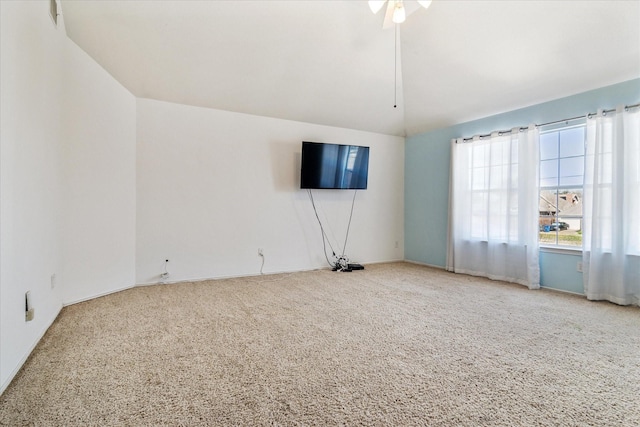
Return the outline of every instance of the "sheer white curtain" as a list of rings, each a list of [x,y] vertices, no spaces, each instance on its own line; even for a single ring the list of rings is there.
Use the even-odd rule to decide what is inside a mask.
[[[621,305],[640,304],[640,112],[637,108],[626,112],[622,107],[613,112],[604,114],[600,111],[595,118],[588,120],[585,163],[583,246],[583,276],[585,292],[589,300],[607,300]]]
[[[452,149],[450,189],[450,212],[447,269],[455,272],[481,276],[518,283],[533,289],[539,288],[538,237],[539,133],[535,126],[530,126],[527,130],[515,129],[506,134],[495,133],[486,138],[474,137],[473,141],[452,140]]]

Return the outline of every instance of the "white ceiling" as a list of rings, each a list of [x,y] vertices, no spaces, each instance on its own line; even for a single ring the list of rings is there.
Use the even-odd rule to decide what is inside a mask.
[[[417,10],[400,26],[397,83],[397,108],[394,108],[394,29],[382,30],[383,11],[373,16],[365,1],[346,0],[268,1],[140,1],[61,1],[67,35],[136,96],[198,106],[395,135],[409,135],[468,121],[640,77],[640,1],[548,1],[472,1],[434,0],[430,8]]]

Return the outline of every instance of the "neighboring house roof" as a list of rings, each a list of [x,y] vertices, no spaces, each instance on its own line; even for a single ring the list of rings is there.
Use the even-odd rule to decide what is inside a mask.
[[[544,190],[540,192],[539,207],[539,212],[543,212],[549,214],[553,214],[557,213],[568,216],[573,215],[582,216],[582,194],[573,192],[562,193],[558,195],[558,199],[556,204],[556,194],[552,191]]]

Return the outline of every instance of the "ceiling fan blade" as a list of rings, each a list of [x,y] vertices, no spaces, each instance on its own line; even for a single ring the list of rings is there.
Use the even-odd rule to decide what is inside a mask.
[[[377,14],[382,8],[383,7],[386,0],[369,0],[368,3],[369,6],[371,11],[375,14]]]
[[[422,8],[418,2],[416,1],[404,1],[405,14],[407,18],[416,11]]]
[[[392,19],[393,19],[393,14],[395,6],[395,2],[393,1],[388,1],[388,2],[385,14],[382,28],[385,29],[393,28],[395,24]]]

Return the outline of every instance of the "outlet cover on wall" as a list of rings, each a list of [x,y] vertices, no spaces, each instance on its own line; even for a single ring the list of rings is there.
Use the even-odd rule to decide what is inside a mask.
[[[576,266],[577,272],[583,272],[583,265],[582,261],[578,261]]]
[[[34,319],[34,309],[32,306],[30,290],[25,293],[25,321],[30,321]]]

